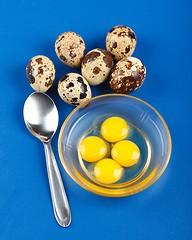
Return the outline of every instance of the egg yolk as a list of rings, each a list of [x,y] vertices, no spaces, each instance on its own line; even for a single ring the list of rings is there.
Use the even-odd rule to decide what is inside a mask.
[[[126,138],[128,134],[128,126],[125,120],[119,117],[110,117],[103,122],[101,126],[101,133],[104,139],[108,141],[113,143],[122,140]]]
[[[111,155],[114,160],[122,166],[127,167],[129,167],[137,163],[139,159],[140,155],[140,150],[137,145],[133,142],[128,140],[123,140],[114,144],[111,151]]]
[[[94,162],[99,160],[105,157],[108,151],[108,149],[107,145],[104,140],[96,136],[89,136],[82,140],[82,141],[79,146],[79,152],[81,156],[85,161],[90,162]]]
[[[113,160],[109,158],[105,158],[97,162],[94,168],[94,174],[97,180],[102,183],[109,184],[117,182],[121,177],[123,172],[123,168],[116,162]]]

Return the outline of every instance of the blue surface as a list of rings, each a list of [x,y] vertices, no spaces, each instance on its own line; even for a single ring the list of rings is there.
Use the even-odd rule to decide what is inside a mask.
[[[103,239],[139,239],[158,240],[162,239],[187,240],[192,239],[191,227],[192,223],[192,177],[191,124],[192,120],[191,107],[192,98],[191,90],[192,84],[191,73],[191,61],[192,47],[191,9],[192,5],[189,0],[133,1],[120,0],[116,3],[111,1],[89,1],[33,0],[29,1],[19,0],[0,0],[0,75],[1,87],[0,100],[1,111],[0,120],[1,131],[0,146],[0,240],[47,239],[51,240],[62,239],[90,239],[94,240]],[[108,30],[118,24],[129,25],[136,33],[138,41],[136,50],[133,55],[143,60],[147,68],[147,78],[142,88],[132,94],[147,101],[157,109],[165,119],[170,129],[173,142],[173,150],[170,162],[167,169],[161,178],[150,188],[134,196],[115,199],[98,196],[86,191],[73,182],[62,168],[58,158],[57,146],[58,130],[53,140],[53,147],[67,191],[72,211],[72,223],[69,228],[64,229],[57,225],[53,215],[47,178],[43,147],[40,143],[28,133],[23,121],[22,110],[25,99],[32,91],[25,76],[25,68],[29,59],[38,54],[44,54],[51,58],[55,64],[57,72],[56,80],[53,88],[47,92],[56,103],[59,110],[60,118],[59,127],[73,108],[64,103],[58,96],[56,90],[57,80],[64,74],[72,70],[65,66],[58,60],[54,51],[54,43],[57,36],[64,31],[74,31],[82,35],[87,45],[87,51],[97,47],[105,48],[105,37]],[[107,84],[93,88],[93,96],[109,92]]]

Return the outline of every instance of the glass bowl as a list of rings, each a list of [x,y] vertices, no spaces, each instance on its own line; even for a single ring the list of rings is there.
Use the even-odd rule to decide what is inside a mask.
[[[118,197],[131,195],[139,192],[151,186],[162,174],[166,168],[170,158],[172,145],[169,129],[160,114],[151,106],[142,100],[132,96],[121,94],[107,94],[92,98],[74,109],[64,122],[61,128],[59,136],[58,145],[59,154],[62,165],[71,178],[79,185],[85,189],[96,194],[111,197]],[[141,155],[143,159],[140,164],[135,167],[125,169],[125,175],[121,181],[113,184],[103,184],[97,181],[87,169],[92,167],[86,168],[86,164],[84,165],[82,160],[79,158],[78,145],[81,140],[90,130],[95,128],[97,133],[99,132],[99,127],[104,120],[112,116],[119,116],[127,120],[129,127],[137,132],[130,131],[130,138],[132,137],[142,150]]]

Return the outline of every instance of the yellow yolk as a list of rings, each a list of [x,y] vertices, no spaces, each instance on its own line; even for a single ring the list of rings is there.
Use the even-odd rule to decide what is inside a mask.
[[[121,177],[123,172],[123,168],[116,162],[113,160],[109,158],[105,158],[97,162],[94,168],[94,174],[97,180],[102,183],[109,184],[117,182]]]
[[[104,140],[96,136],[89,136],[82,140],[82,141],[79,146],[79,152],[81,156],[85,161],[90,162],[94,162],[99,160],[105,157],[108,151],[108,149],[107,145]]]
[[[125,120],[119,117],[110,117],[103,122],[101,126],[101,133],[104,139],[108,141],[113,143],[122,140],[126,138],[128,134],[128,126]]]
[[[139,159],[140,155],[140,150],[137,145],[133,142],[128,140],[122,140],[113,145],[111,152],[111,155],[114,160],[122,166],[127,167],[129,167],[137,163]]]

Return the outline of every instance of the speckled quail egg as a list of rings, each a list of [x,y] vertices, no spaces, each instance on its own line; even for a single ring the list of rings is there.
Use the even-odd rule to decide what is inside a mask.
[[[79,74],[75,73],[68,73],[59,80],[58,85],[58,92],[63,101],[72,105],[76,106],[80,104],[86,100],[91,98],[92,95],[90,87],[86,79]]]
[[[55,68],[53,63],[48,57],[41,55],[39,55],[32,58],[31,58],[26,68],[26,74],[29,81],[30,85],[35,91],[42,92],[46,92],[52,85],[55,78]]]
[[[110,86],[112,90],[118,93],[128,93],[136,90],[143,84],[146,74],[146,70],[145,66],[138,58],[132,57],[128,57],[123,59],[116,63],[113,68],[111,72],[110,79]]]
[[[130,28],[126,26],[122,26],[120,25],[111,29],[108,33],[106,39],[106,49],[114,56],[117,61],[125,57],[128,57],[132,55],[135,49],[136,45],[136,36],[133,30]]]
[[[91,86],[92,85],[98,85],[105,81],[107,78],[113,66],[113,58],[111,54],[107,51],[102,49],[96,48],[98,49],[94,49],[87,53],[83,59],[81,66],[81,72],[83,76],[84,76]]]
[[[56,38],[55,46],[55,50],[58,57],[63,63],[70,67],[79,67],[84,56],[86,47],[84,41],[81,36],[74,32],[65,32],[58,36],[57,40]]]

